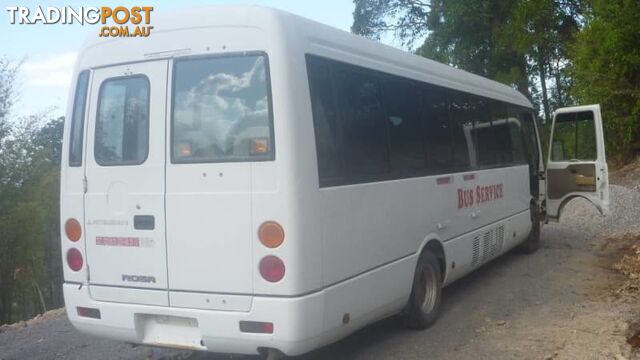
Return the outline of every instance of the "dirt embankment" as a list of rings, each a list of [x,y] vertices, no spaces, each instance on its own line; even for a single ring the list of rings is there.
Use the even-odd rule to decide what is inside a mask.
[[[617,169],[610,171],[610,182],[614,184],[620,185],[632,190],[640,191],[640,157],[635,160]]]

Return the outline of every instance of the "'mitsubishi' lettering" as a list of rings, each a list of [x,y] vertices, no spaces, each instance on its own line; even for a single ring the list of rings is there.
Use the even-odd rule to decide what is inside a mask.
[[[479,185],[475,187],[475,189],[457,189],[458,201],[458,209],[470,207],[474,205],[478,205],[497,200],[503,198],[503,184],[493,184],[484,186]]]

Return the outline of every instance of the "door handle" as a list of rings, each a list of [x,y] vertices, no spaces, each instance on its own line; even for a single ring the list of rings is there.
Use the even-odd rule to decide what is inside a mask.
[[[152,215],[135,215],[134,218],[134,229],[139,230],[154,230],[155,228],[155,217]]]

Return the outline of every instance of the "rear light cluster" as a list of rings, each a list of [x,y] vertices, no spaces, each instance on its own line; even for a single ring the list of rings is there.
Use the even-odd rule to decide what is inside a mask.
[[[275,221],[267,221],[260,226],[258,230],[258,237],[261,243],[266,247],[270,249],[275,249],[282,245],[284,241],[285,235],[283,227]],[[272,255],[268,255],[261,259],[259,266],[259,270],[262,277],[266,280],[273,283],[280,281],[285,276],[285,266],[283,261],[279,257]]]
[[[259,333],[272,334],[274,331],[274,327],[273,323],[269,322],[242,321],[239,322],[240,331],[247,333]]]
[[[80,238],[82,234],[82,230],[79,221],[73,218],[71,218],[66,221],[65,226],[65,232],[69,240],[73,242],[77,242]]]
[[[269,255],[261,259],[259,266],[260,272],[264,279],[270,282],[278,282],[284,277],[285,273],[285,266],[282,260],[274,255]]]
[[[101,319],[101,315],[100,310],[95,308],[81,307],[77,307],[77,312],[78,316],[96,319]]]
[[[78,242],[82,235],[82,229],[79,221],[73,218],[69,218],[65,223],[65,234],[68,239],[73,242]],[[71,270],[76,271],[76,272],[81,270],[83,266],[84,262],[83,257],[80,251],[76,248],[72,247],[67,251],[66,258],[67,264]]]

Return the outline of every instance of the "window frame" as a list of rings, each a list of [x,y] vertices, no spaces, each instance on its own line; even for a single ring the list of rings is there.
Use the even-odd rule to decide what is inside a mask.
[[[467,98],[471,100],[483,100],[486,104],[485,109],[489,118],[488,123],[495,139],[499,138],[494,130],[495,102],[503,107],[508,121],[509,109],[513,108],[522,111],[532,112],[532,108],[499,99],[435,84],[429,82],[375,69],[369,67],[311,52],[305,52],[305,69],[310,100],[312,104],[314,90],[311,85],[310,65],[314,62],[316,66],[326,66],[330,75],[333,98],[337,98],[335,79],[336,68],[342,68],[369,75],[379,83],[382,99],[381,106],[385,116],[389,116],[384,93],[386,89],[384,85],[387,78],[398,81],[403,81],[418,87],[421,116],[423,121],[429,120],[427,115],[431,94],[436,94],[448,103],[445,116],[449,127],[449,140],[450,159],[453,164],[446,169],[432,169],[426,155],[429,150],[428,138],[425,133],[422,137],[425,150],[425,168],[420,171],[415,171],[411,174],[395,175],[390,163],[388,171],[370,179],[357,179],[352,176],[350,169],[343,169],[341,176],[330,178],[325,178],[317,166],[319,188],[326,188],[425,177],[434,176],[451,175],[468,172],[507,168],[525,165],[529,163],[528,158],[521,162],[505,161],[501,153],[496,152],[495,164],[478,166],[477,161],[474,167],[470,157],[468,166],[457,166],[453,163],[455,156],[454,131],[457,124],[451,105],[455,97]],[[334,100],[337,111],[340,130],[344,124],[344,115],[340,106],[340,100]],[[314,115],[311,107],[316,155],[316,162],[318,162],[318,151]],[[343,156],[347,150],[342,137],[340,144],[342,155],[343,167],[349,167]],[[534,124],[536,140],[535,146],[540,146],[537,124]],[[387,133],[387,145],[388,161],[391,161],[389,136]],[[524,144],[524,134],[521,130],[519,136]],[[428,128],[426,123],[422,125],[426,132]],[[476,141],[472,139],[475,153]],[[472,129],[475,129],[475,119],[472,123]],[[526,159],[526,148],[523,153]],[[388,132],[388,124],[384,124]]]
[[[76,82],[74,93],[74,99],[72,107],[71,121],[69,133],[68,150],[68,157],[67,159],[69,167],[82,167],[84,158],[84,137],[87,112],[87,105],[89,97],[89,91],[91,80],[91,72],[88,68],[79,72]],[[79,94],[82,90],[84,93],[84,98],[82,108],[80,114],[76,113],[76,108]],[[79,137],[80,145],[80,149],[77,155],[79,159],[73,159],[74,153],[73,143],[76,136]],[[80,81],[83,75],[87,77],[85,86],[80,90]],[[77,133],[74,132],[75,125],[79,122],[79,128]]]
[[[274,123],[273,102],[270,65],[268,53],[264,51],[242,51],[240,52],[231,52],[222,54],[182,56],[173,59],[171,69],[171,88],[167,89],[170,93],[171,98],[170,102],[171,106],[171,110],[169,116],[169,159],[171,164],[179,165],[184,164],[215,164],[222,163],[259,162],[276,161],[276,147]],[[262,56],[264,59],[267,100],[269,134],[271,142],[271,147],[270,152],[266,156],[238,158],[214,161],[194,159],[177,160],[173,151],[175,131],[174,123],[175,101],[175,90],[176,68],[178,63],[199,60],[226,58],[235,57],[245,57],[248,56]]]
[[[95,163],[102,167],[119,166],[136,166],[144,164],[148,160],[150,143],[150,128],[151,118],[150,114],[151,106],[151,83],[148,76],[142,72],[137,74],[112,77],[103,80],[100,85],[98,96],[94,126],[93,153]],[[146,128],[147,134],[147,139],[146,150],[144,158],[138,161],[105,162],[101,162],[96,155],[96,141],[98,137],[98,122],[102,100],[102,94],[105,84],[111,81],[134,79],[136,78],[145,79],[147,86],[147,124]]]

